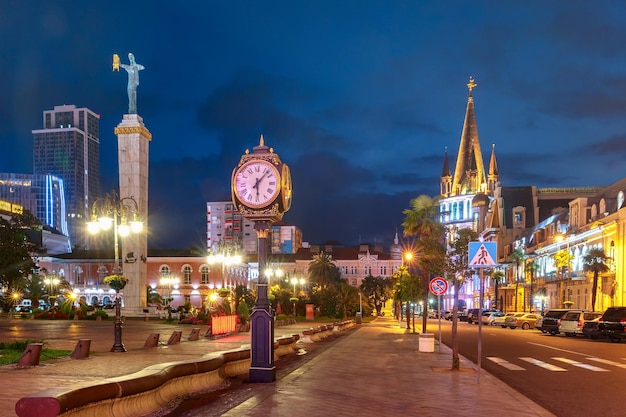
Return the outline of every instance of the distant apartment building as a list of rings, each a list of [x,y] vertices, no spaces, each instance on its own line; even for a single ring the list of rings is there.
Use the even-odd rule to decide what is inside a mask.
[[[225,246],[230,248],[237,247],[245,254],[258,254],[257,234],[254,230],[254,223],[243,217],[236,209],[231,201],[217,201],[215,202],[207,202],[207,250],[215,252]],[[271,254],[295,254],[302,245],[302,232],[298,227],[281,224],[271,226]]]
[[[271,229],[271,254],[293,254],[297,253],[298,249],[302,247],[302,232],[298,227],[278,224],[280,225],[273,225]]]
[[[86,108],[78,108],[74,105],[62,105],[43,112],[43,128],[32,130],[34,139],[33,154],[33,170],[35,175],[53,175],[62,179],[65,187],[68,231],[73,246],[88,247],[88,241],[85,228],[85,223],[89,217],[90,206],[99,195],[99,178],[100,174],[99,163],[99,115]]]
[[[53,229],[66,236],[69,236],[65,198],[64,183],[62,179],[53,175],[41,175],[6,173],[0,173],[0,199],[19,204],[29,211],[39,220],[45,225]]]

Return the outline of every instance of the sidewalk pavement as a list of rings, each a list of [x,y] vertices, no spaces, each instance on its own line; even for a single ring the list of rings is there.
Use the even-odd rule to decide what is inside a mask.
[[[370,323],[362,324],[354,330],[350,330],[312,359],[276,382],[264,384],[246,384],[242,387],[251,392],[241,403],[233,403],[225,416],[282,416],[295,415],[318,416],[390,416],[394,415],[447,416],[483,416],[487,415],[528,416],[554,416],[482,369],[479,384],[475,365],[462,357],[460,371],[451,371],[451,350],[445,345],[440,347],[435,340],[435,352],[419,352],[419,335],[409,333],[391,317],[381,317]],[[155,363],[185,360],[212,352],[228,350],[250,343],[250,333],[245,333],[212,340],[184,341],[177,345],[148,348],[133,341],[126,345],[128,353],[111,353],[92,348],[96,353],[84,360],[63,359],[42,362],[40,367],[19,370],[12,366],[0,367],[0,377],[4,383],[0,400],[0,416],[15,416],[14,407],[18,399],[31,393],[51,387],[68,386],[78,382],[107,378],[131,373]],[[275,328],[275,337],[299,333],[310,326],[310,322]],[[178,415],[190,417],[213,416],[210,405]]]

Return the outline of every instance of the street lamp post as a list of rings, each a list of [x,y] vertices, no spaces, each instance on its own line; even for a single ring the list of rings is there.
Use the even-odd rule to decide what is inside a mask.
[[[49,277],[44,279],[44,283],[50,287],[50,291],[48,297],[48,302],[50,306],[49,308],[52,313],[52,319],[54,319],[54,314],[53,303],[55,299],[54,293],[54,289],[60,282],[60,280],[55,276],[52,278]]]
[[[220,263],[221,269],[221,288],[226,288],[225,269],[226,266],[230,266],[242,263],[242,256],[237,254],[237,249],[235,246],[231,247],[223,244],[218,244],[217,253],[212,253],[207,256],[207,262],[211,265]],[[232,287],[232,282],[229,275],[229,286]]]
[[[123,237],[127,236],[131,233],[138,233],[142,231],[143,223],[138,219],[139,209],[137,201],[132,197],[119,198],[115,191],[110,194],[107,194],[104,199],[96,199],[93,204],[92,209],[92,219],[87,224],[88,231],[92,234],[96,234],[102,231],[107,231],[113,228],[114,238],[114,265],[112,269],[112,275],[123,277],[123,272],[120,264],[119,251],[119,236]],[[126,280],[120,279],[116,285],[110,285],[116,292],[115,320],[114,325],[114,343],[110,352],[127,352],[122,342],[122,333],[123,321],[121,317],[121,297],[120,290],[124,288]]]
[[[180,279],[177,277],[165,276],[160,279],[161,286],[168,286],[168,292],[166,300],[166,304],[168,309],[168,319],[170,320],[172,319],[171,300],[172,302],[171,291],[171,285],[177,285],[180,283]]]

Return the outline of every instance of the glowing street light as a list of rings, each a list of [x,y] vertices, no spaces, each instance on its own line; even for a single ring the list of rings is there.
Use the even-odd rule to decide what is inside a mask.
[[[87,222],[87,229],[92,234],[96,234],[102,231],[107,231],[113,228],[114,238],[114,264],[112,272],[113,276],[123,276],[123,272],[120,264],[119,249],[119,236],[123,237],[127,236],[131,233],[138,233],[142,231],[143,227],[143,222],[138,219],[139,209],[137,201],[132,197],[118,198],[117,194],[114,190],[111,194],[107,194],[104,199],[96,199],[93,204],[92,209],[92,218],[90,222]],[[116,297],[116,301],[114,329],[114,342],[111,352],[127,352],[122,342],[122,328],[123,322],[121,316],[120,296],[119,292],[126,284],[126,280],[119,280],[120,283],[115,285]]]
[[[166,299],[166,303],[168,310],[168,319],[172,319],[171,302],[173,299],[171,296],[171,289],[172,285],[176,286],[180,283],[180,279],[177,277],[167,276],[163,276],[159,281],[161,286],[167,286],[168,292]]]

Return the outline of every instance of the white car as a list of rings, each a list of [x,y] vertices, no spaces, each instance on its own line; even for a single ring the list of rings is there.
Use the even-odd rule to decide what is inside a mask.
[[[571,337],[571,336],[582,335],[585,322],[600,318],[603,314],[603,312],[594,312],[575,310],[567,313],[561,318],[559,326],[559,332]]]
[[[496,325],[495,320],[499,317],[504,317],[505,315],[504,313],[497,311],[499,312],[487,312],[483,313],[482,317],[482,321],[483,325],[487,325],[494,326]]]
[[[518,312],[509,312],[504,314],[502,315],[504,316],[496,317],[494,320],[493,326],[499,326],[503,328],[506,328],[507,326],[505,323],[505,321],[506,317],[513,316],[516,314],[518,314]]]

